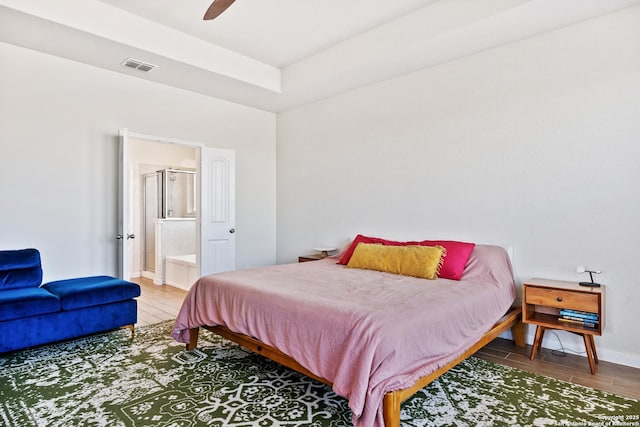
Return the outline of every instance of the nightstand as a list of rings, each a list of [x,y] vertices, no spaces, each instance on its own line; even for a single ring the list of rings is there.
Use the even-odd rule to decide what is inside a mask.
[[[544,335],[546,329],[563,330],[577,334],[583,337],[591,373],[595,375],[598,359],[594,339],[595,335],[601,336],[604,326],[604,302],[605,290],[604,286],[594,288],[582,286],[575,282],[560,281],[534,278],[523,283],[523,322],[536,325],[535,339],[531,351],[530,359],[534,360],[536,352],[540,349]]]
[[[304,262],[315,261],[320,260],[324,258],[321,254],[312,254],[308,255],[300,256],[299,255],[298,260],[299,263]]]

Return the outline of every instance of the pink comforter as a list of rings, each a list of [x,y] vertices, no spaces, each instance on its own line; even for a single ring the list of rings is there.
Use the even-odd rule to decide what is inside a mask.
[[[511,265],[504,249],[496,246],[476,245],[460,282],[444,279],[428,280],[372,271],[348,268],[337,264],[333,256],[320,261],[266,267],[210,275],[199,279],[189,291],[177,318],[172,335],[178,342],[189,343],[189,329],[205,325],[224,325],[233,331],[254,337],[292,357],[311,372],[332,382],[334,391],[349,400],[355,426],[383,426],[382,399],[386,392],[409,387],[420,377],[428,374],[455,358],[477,341],[510,308],[515,296]]]

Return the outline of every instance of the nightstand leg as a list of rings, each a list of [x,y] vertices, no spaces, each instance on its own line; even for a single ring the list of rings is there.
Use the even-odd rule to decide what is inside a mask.
[[[542,341],[544,336],[545,328],[545,327],[539,325],[536,327],[536,331],[533,345],[532,346],[530,357],[530,360],[534,360],[536,352],[541,348]]]
[[[586,334],[582,334],[585,345],[586,350],[590,368],[592,374],[596,374],[596,368],[595,363],[597,363],[597,356],[595,352],[595,347],[592,335]]]
[[[599,359],[598,358],[595,344],[594,337],[593,335],[588,335],[591,346],[593,353],[595,363],[597,364],[599,363]]]
[[[591,370],[591,375],[594,375],[596,372],[596,364],[594,358],[594,353],[595,353],[594,349],[591,344],[592,344],[591,335],[587,334],[582,334],[582,338],[584,339],[584,346],[587,350],[587,357],[589,360],[589,367]]]

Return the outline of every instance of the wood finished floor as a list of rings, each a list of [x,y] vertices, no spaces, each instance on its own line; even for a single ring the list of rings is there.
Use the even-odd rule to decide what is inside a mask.
[[[523,370],[598,389],[640,400],[640,369],[633,368],[604,361],[599,362],[596,375],[590,375],[588,360],[584,357],[568,353],[564,356],[555,355],[551,350],[543,349],[534,361],[529,360],[530,346],[523,348],[516,347],[508,340],[498,338],[476,353],[477,357]],[[142,294],[138,300],[138,326],[151,324],[175,318],[186,295],[186,291],[167,285],[154,285],[149,279],[131,279],[140,284],[142,289]]]

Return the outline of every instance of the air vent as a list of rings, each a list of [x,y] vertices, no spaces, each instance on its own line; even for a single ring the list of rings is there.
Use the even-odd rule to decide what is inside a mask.
[[[158,67],[152,64],[146,63],[142,61],[132,58],[128,58],[121,63],[122,66],[129,68],[136,69],[143,72],[148,72],[153,70]]]

